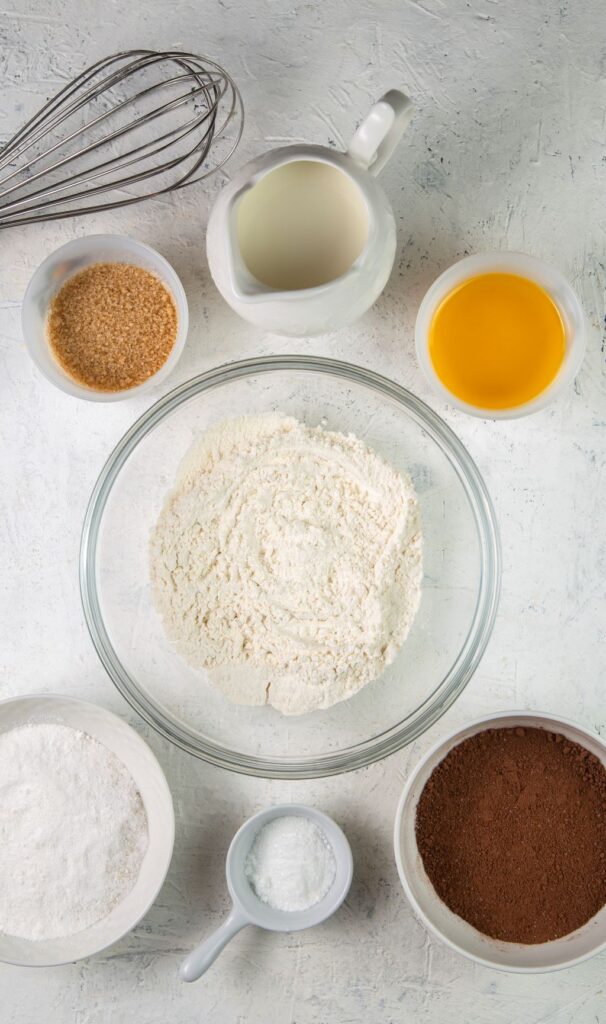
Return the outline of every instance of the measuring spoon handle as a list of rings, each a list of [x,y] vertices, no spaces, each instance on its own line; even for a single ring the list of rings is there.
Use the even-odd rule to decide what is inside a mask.
[[[180,966],[180,979],[191,983],[204,974],[227,944],[243,927],[251,922],[233,907],[231,913],[221,926],[210,936],[193,950]]]

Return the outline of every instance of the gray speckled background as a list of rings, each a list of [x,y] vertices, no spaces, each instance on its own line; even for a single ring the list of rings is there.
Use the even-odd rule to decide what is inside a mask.
[[[7,135],[71,74],[117,46],[181,47],[206,52],[225,64],[241,84],[247,112],[245,136],[233,165],[288,139],[343,145],[371,103],[389,86],[402,86],[417,103],[414,123],[382,178],[399,224],[399,253],[390,284],[373,310],[351,330],[301,343],[258,332],[231,315],[208,278],[203,243],[208,210],[222,180],[131,210],[0,233],[0,435],[3,440],[0,495],[2,627],[0,693],[6,696],[44,688],[87,697],[126,715],[146,736],[168,773],[177,809],[177,843],[171,872],[157,904],[133,934],[103,955],[73,966],[29,972],[0,965],[0,1019],[7,1024],[127,1024],[200,1024],[384,1024],[418,1021],[472,1024],[582,1024],[606,1021],[603,957],[554,976],[519,978],[476,968],[435,943],[415,921],[398,884],[391,848],[392,817],[407,769],[440,734],[477,714],[515,705],[553,710],[606,733],[604,580],[606,566],[605,507],[606,393],[604,374],[606,15],[600,0],[510,0],[347,0],[312,2],[182,0],[126,5],[113,0],[52,0],[6,3],[0,16],[0,132]],[[191,338],[171,385],[217,363],[253,354],[302,351],[344,357],[387,373],[428,400],[460,434],[485,475],[500,521],[504,557],[503,596],[495,634],[480,669],[455,707],[415,746],[370,769],[324,782],[285,784],[244,779],[211,768],[179,752],[136,722],[103,672],[85,631],[77,584],[77,555],[83,511],[99,468],[124,430],[159,394],[107,407],[71,400],[41,380],[23,349],[18,304],[39,260],[65,240],[96,231],[129,233],[161,249],[181,274],[190,300]],[[498,247],[524,250],[558,264],[580,292],[591,326],[588,356],[575,386],[550,409],[526,420],[489,424],[454,413],[429,394],[413,357],[413,323],[420,296],[438,272],[463,253]],[[357,873],[346,907],[323,928],[290,937],[245,932],[235,940],[203,982],[187,987],[176,979],[177,962],[199,935],[215,926],[227,908],[222,863],[232,832],[244,817],[269,802],[288,799],[312,802],[340,819],[352,841]]]

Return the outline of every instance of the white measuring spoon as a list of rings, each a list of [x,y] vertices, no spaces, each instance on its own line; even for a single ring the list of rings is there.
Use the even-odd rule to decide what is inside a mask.
[[[242,825],[232,840],[227,856],[226,865],[227,882],[233,905],[230,913],[224,923],[183,961],[180,970],[181,979],[188,982],[196,981],[206,971],[233,936],[247,925],[254,925],[271,931],[284,932],[298,931],[320,924],[334,913],[346,897],[353,877],[353,861],[350,846],[343,832],[332,819],[317,810],[298,804],[285,804],[272,807],[255,815]],[[284,816],[298,816],[308,818],[323,831],[333,851],[336,867],[335,878],[325,897],[315,905],[303,911],[283,911],[272,908],[257,897],[245,876],[245,864],[251,846],[259,830],[271,820]]]

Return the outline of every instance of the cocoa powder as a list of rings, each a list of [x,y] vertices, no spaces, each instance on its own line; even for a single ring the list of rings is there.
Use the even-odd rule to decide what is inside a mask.
[[[606,903],[606,769],[593,754],[562,736],[539,728],[498,728],[486,730],[460,743],[434,770],[421,793],[416,812],[416,841],[426,872],[438,895],[451,910],[486,935],[510,942],[539,943],[565,936],[585,923]]]

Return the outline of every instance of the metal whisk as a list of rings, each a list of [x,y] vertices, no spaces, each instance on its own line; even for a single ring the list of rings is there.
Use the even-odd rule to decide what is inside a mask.
[[[37,112],[0,151],[0,228],[28,224],[128,205],[196,183],[221,168],[237,147],[243,128],[243,108],[239,91],[230,76],[213,61],[187,52],[135,50],[107,56],[80,74]]]

